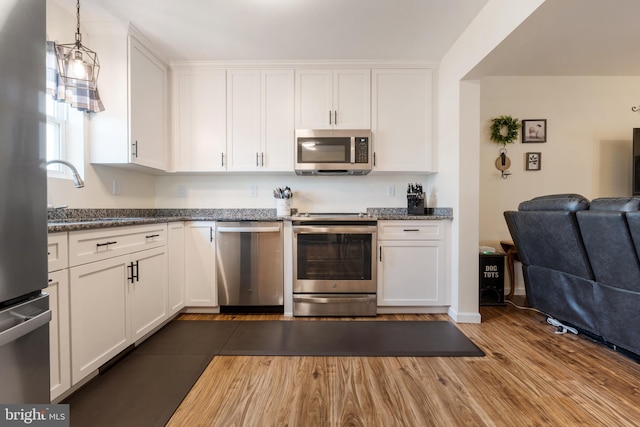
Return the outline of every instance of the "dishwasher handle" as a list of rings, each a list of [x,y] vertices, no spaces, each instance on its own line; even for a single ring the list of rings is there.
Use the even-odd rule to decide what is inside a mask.
[[[16,312],[10,312],[11,315],[23,321],[15,326],[8,329],[0,333],[0,348],[34,331],[39,328],[48,324],[52,317],[51,311],[48,308],[47,310],[35,316],[26,316]]]
[[[281,232],[280,226],[274,226],[252,227],[232,227],[218,226],[216,229],[217,232],[224,233],[239,233],[237,232],[244,233],[242,232],[249,233],[258,233],[277,232]]]

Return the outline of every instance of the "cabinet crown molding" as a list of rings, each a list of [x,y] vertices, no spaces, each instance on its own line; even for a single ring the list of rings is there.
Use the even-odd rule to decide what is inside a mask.
[[[229,69],[233,69],[237,68],[246,69],[280,69],[284,68],[295,69],[319,69],[352,68],[356,69],[369,68],[422,68],[437,69],[440,62],[416,60],[412,61],[390,60],[276,60],[237,60],[233,61],[225,60],[189,60],[185,61],[169,61],[169,70],[207,69],[205,68],[218,69],[222,68]]]

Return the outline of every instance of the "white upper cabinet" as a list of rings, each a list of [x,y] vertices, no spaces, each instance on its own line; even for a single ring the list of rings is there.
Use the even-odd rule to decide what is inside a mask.
[[[347,70],[296,70],[296,95],[295,126],[299,129],[369,129],[371,124],[371,74],[369,69],[351,69]]]
[[[168,109],[167,100],[167,68],[158,60],[140,43],[135,38],[129,37],[129,68],[130,118],[131,162],[161,170],[167,170],[167,113]]]
[[[432,69],[373,69],[372,74],[372,121],[371,125],[374,147],[374,171],[432,172],[436,170],[432,152]]]
[[[228,171],[293,171],[293,141],[294,135],[293,116],[294,90],[293,70],[253,70],[228,70],[227,75],[227,133]]]
[[[190,68],[174,70],[172,74],[172,86],[173,152],[174,156],[173,170],[177,172],[214,172],[226,170],[227,163],[226,140],[226,70],[199,67]]]
[[[117,166],[134,165],[160,170],[166,170],[168,162],[168,89],[167,66],[153,51],[124,29],[108,26],[92,35],[92,46],[100,53],[101,67],[98,82],[99,92],[106,110],[91,116],[91,162],[97,164],[105,164]]]
[[[266,171],[293,171],[294,135],[294,70],[262,70],[261,75],[261,151],[265,154],[261,161],[261,168]]]

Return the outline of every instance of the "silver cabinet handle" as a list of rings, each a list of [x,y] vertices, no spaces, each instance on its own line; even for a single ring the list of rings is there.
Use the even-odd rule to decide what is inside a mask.
[[[256,152],[256,167],[259,167],[259,154],[260,153]]]
[[[132,149],[133,147],[132,156],[134,156],[136,159],[138,156],[138,142],[137,140],[133,143],[132,144]]]
[[[329,110],[329,124],[331,125],[332,123],[331,110]]]
[[[334,125],[337,125],[337,110],[334,110]]]
[[[403,229],[404,232],[418,232],[421,230],[417,229]]]
[[[118,242],[116,241],[109,241],[102,243],[98,243],[97,242],[96,247],[100,247],[107,246],[107,247],[112,244],[116,244]]]
[[[278,232],[280,232],[280,226],[270,227],[228,227],[220,226],[217,228],[217,232],[222,233],[240,233],[244,232],[249,233]]]
[[[261,155],[261,165],[263,168],[265,164],[264,161],[264,152],[262,152]]]
[[[224,167],[224,153],[221,153],[221,166]]]

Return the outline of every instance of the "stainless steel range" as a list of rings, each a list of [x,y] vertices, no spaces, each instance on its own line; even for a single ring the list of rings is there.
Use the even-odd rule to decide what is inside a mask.
[[[293,229],[293,257],[294,261],[293,282],[293,316],[376,316],[376,266],[375,257],[377,245],[377,218],[363,213],[298,213],[292,217]]]

